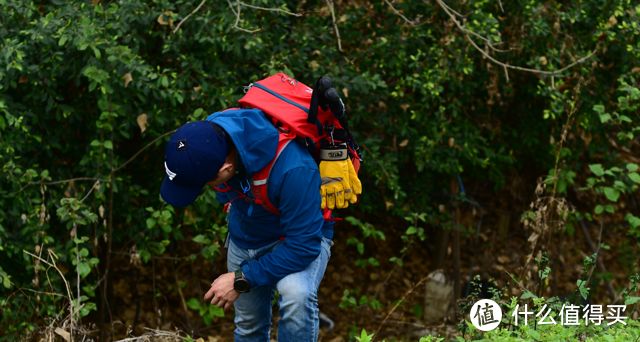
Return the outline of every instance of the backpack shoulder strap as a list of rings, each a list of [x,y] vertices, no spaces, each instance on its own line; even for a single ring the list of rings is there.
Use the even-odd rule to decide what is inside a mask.
[[[279,140],[276,155],[270,163],[253,175],[251,182],[251,191],[256,203],[262,205],[267,210],[277,215],[281,215],[279,211],[271,202],[268,197],[267,187],[268,185],[268,179],[273,166],[286,146],[295,138],[295,134],[293,132],[280,128],[279,129]]]

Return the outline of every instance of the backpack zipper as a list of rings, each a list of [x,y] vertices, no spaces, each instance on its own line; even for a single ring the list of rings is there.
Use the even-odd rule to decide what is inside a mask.
[[[283,101],[284,101],[301,109],[307,113],[308,114],[309,113],[309,109],[288,99],[273,91],[267,88],[260,84],[256,83],[251,85],[250,84],[249,88],[254,87],[256,87],[262,90],[267,92]]]

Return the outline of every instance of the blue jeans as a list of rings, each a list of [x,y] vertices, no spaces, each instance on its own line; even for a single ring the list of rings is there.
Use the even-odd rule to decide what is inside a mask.
[[[234,335],[236,342],[269,342],[274,291],[277,289],[280,297],[278,302],[281,318],[278,325],[278,342],[317,342],[319,326],[317,294],[318,288],[324,274],[330,255],[330,249],[333,244],[331,240],[323,237],[320,255],[303,271],[291,274],[282,279],[274,286],[261,286],[251,289],[249,293],[242,293],[234,303],[236,315],[235,320],[236,328]],[[253,260],[273,251],[285,242],[278,241],[258,249],[242,249],[230,241],[227,257],[227,265],[230,273],[238,269],[243,260]]]

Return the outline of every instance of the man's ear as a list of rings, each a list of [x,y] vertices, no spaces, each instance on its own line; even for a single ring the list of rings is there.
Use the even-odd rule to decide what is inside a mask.
[[[227,159],[219,171],[220,172],[231,171],[233,168],[233,163],[232,163]]]

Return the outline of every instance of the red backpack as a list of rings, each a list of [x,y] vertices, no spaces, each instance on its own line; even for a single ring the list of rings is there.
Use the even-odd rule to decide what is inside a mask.
[[[243,108],[260,109],[280,132],[278,147],[275,158],[265,167],[253,175],[251,182],[251,190],[256,202],[272,213],[279,215],[279,211],[270,201],[267,194],[267,182],[272,168],[284,148],[294,139],[307,149],[318,162],[322,143],[346,143],[356,174],[360,166],[361,156],[358,146],[349,129],[344,112],[344,108],[341,99],[339,103],[323,97],[332,90],[335,101],[338,92],[330,86],[330,78],[319,78],[313,89],[282,73],[279,73],[245,87],[246,95],[238,101]],[[331,220],[331,210],[325,208],[323,213],[326,220]],[[224,192],[230,190],[229,186],[218,190]]]

